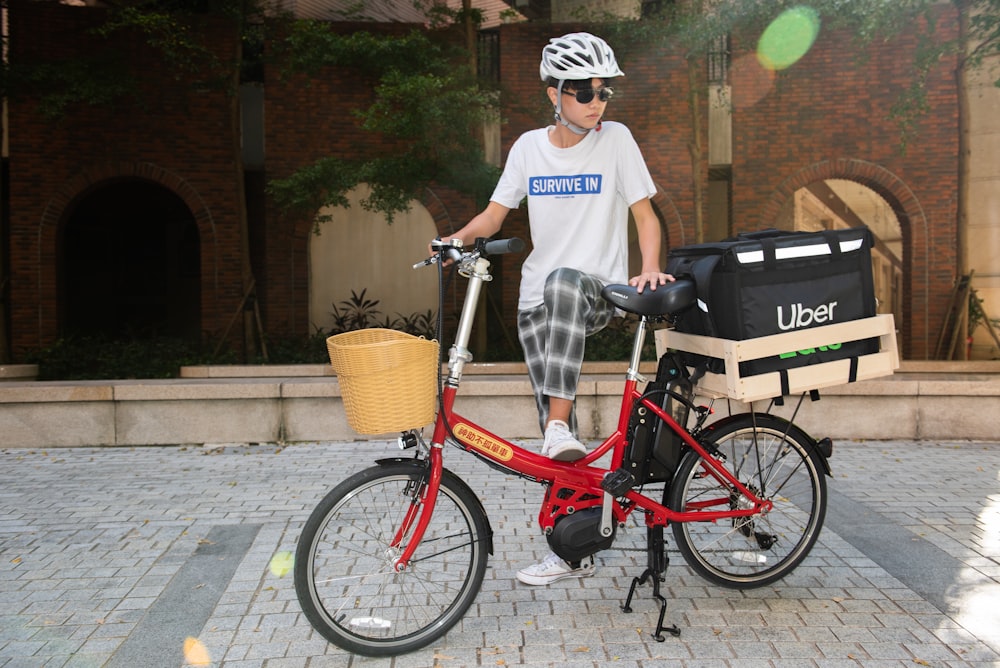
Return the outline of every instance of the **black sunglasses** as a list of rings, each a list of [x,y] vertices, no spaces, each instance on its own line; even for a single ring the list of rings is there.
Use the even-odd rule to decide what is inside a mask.
[[[583,89],[575,91],[563,90],[563,94],[574,96],[577,102],[581,104],[588,104],[593,101],[595,94],[601,102],[606,102],[613,96],[614,92],[613,88],[609,87],[604,87],[597,90],[593,89]]]

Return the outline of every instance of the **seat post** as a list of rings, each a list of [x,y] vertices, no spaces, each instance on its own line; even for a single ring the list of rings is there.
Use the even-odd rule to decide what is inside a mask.
[[[642,379],[639,371],[642,349],[646,338],[647,320],[647,316],[641,316],[635,331],[632,351],[629,368],[627,374],[628,379],[638,381]]]

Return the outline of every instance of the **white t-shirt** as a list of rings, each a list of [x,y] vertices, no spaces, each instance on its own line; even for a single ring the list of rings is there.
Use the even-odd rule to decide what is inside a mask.
[[[523,264],[518,309],[534,308],[543,302],[544,281],[551,272],[560,267],[571,267],[595,276],[605,283],[625,283],[628,279],[628,207],[637,201],[655,195],[655,187],[639,148],[627,127],[617,122],[606,121],[600,131],[590,131],[579,144],[568,148],[558,148],[549,141],[549,127],[526,132],[515,141],[491,200],[510,209],[517,208],[527,196],[530,231],[533,249]]]

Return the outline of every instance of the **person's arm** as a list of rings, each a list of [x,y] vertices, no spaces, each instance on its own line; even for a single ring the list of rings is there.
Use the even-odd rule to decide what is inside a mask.
[[[653,291],[658,286],[674,280],[672,276],[662,272],[659,262],[660,258],[661,236],[659,222],[648,198],[643,198],[632,204],[630,208],[636,225],[638,242],[642,261],[642,267],[639,275],[630,279],[629,284],[635,287],[641,293],[647,284]]]
[[[482,237],[491,237],[499,231],[510,209],[491,200],[486,208],[474,217],[453,235],[441,237],[446,241],[456,238],[461,239],[464,246],[468,247],[474,243],[475,239]]]

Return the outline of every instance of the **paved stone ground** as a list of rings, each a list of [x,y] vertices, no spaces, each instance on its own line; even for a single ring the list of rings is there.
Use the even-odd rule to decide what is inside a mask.
[[[829,515],[818,545],[799,569],[775,586],[744,592],[715,588],[689,571],[675,551],[667,574],[668,620],[682,627],[682,636],[659,643],[650,636],[658,609],[643,588],[628,616],[619,611],[631,580],[645,566],[645,552],[610,550],[599,555],[597,576],[534,589],[515,582],[514,570],[547,552],[534,523],[542,488],[502,474],[455,450],[447,450],[447,465],[465,478],[483,499],[497,537],[484,588],[467,617],[436,646],[391,660],[354,657],[326,643],[302,617],[290,576],[278,577],[268,567],[275,553],[294,550],[300,527],[317,501],[339,480],[395,449],[388,443],[330,443],[278,446],[99,448],[0,451],[0,666],[181,666],[207,656],[208,664],[227,668],[497,666],[713,666],[766,667],[1000,666],[1000,443],[848,442],[836,446]],[[642,549],[645,529],[634,527],[615,546]]]

